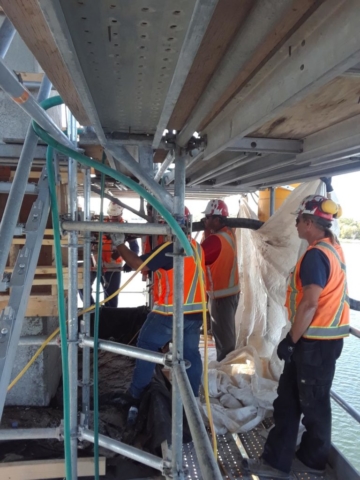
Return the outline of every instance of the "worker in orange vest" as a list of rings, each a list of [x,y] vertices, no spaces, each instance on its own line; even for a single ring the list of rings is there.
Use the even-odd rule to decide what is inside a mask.
[[[309,475],[314,474],[320,475],[324,473],[331,445],[331,411],[330,392],[335,370],[335,364],[341,353],[343,346],[343,338],[349,336],[349,302],[347,288],[345,260],[342,249],[331,230],[332,220],[338,216],[341,209],[332,200],[320,195],[310,195],[303,200],[296,212],[296,226],[299,238],[306,240],[309,245],[304,255],[299,259],[291,276],[287,291],[286,305],[291,326],[290,332],[279,344],[277,350],[278,357],[285,362],[284,369],[279,381],[278,396],[274,403],[274,415],[275,427],[271,429],[261,458],[243,461],[243,468],[246,473],[268,478],[290,478],[291,467],[296,448],[300,417],[306,429],[296,454],[297,459],[304,464],[303,468]]]
[[[157,351],[172,339],[173,302],[174,298],[173,283],[173,257],[166,255],[173,252],[173,242],[148,263],[146,268],[154,273],[154,296],[156,300],[139,334],[137,346],[148,350]],[[190,361],[191,365],[187,372],[194,395],[198,397],[202,371],[202,363],[199,348],[200,330],[202,323],[202,304],[200,280],[193,256],[184,258],[184,358]],[[141,360],[137,360],[130,387],[123,400],[129,407],[138,402],[143,392],[151,380],[155,367],[153,363]],[[119,253],[133,269],[137,269],[152,252],[139,257],[124,245],[124,234],[111,234],[113,244],[117,246]],[[192,244],[197,250],[202,263],[202,272],[204,280],[205,265],[203,252],[201,247],[196,241],[192,240]]]
[[[236,240],[233,231],[224,225],[224,220],[229,214],[227,206],[223,200],[217,199],[209,202],[204,212],[205,238],[202,244],[205,256],[205,263],[207,271],[207,289],[211,319],[212,331],[215,341],[218,361],[223,360],[227,354],[234,350],[236,343],[235,316],[239,301],[240,288],[238,266]]]
[[[104,292],[104,298],[107,298],[120,288],[121,278],[121,268],[124,263],[115,246],[113,246],[110,235],[104,233],[102,241],[102,271],[101,282]],[[107,211],[108,217],[105,221],[113,223],[124,223],[123,214],[123,208],[119,205],[113,202],[110,202]],[[137,254],[139,253],[139,246],[137,240],[129,240],[129,248]],[[116,296],[105,303],[105,306],[110,307],[118,307],[118,296]],[[92,284],[96,277],[96,273],[92,277]]]

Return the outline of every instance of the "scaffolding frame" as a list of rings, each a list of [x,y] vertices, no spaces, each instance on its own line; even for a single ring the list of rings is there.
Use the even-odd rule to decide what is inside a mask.
[[[186,373],[186,363],[183,357],[183,331],[184,325],[183,302],[184,256],[179,239],[175,238],[173,251],[174,263],[174,297],[173,338],[171,354],[163,355],[130,346],[101,341],[96,346],[90,336],[90,323],[89,314],[85,315],[78,332],[77,311],[77,263],[78,231],[85,231],[84,258],[85,274],[84,289],[84,308],[90,306],[90,233],[92,226],[87,227],[86,223],[90,220],[90,195],[91,185],[89,168],[84,168],[84,224],[76,223],[77,205],[77,162],[69,157],[68,220],[66,224],[68,231],[69,282],[71,286],[68,293],[68,348],[70,389],[70,442],[72,469],[72,480],[77,479],[77,455],[78,441],[87,440],[94,443],[94,433],[89,430],[90,396],[90,348],[108,349],[117,353],[158,363],[165,363],[173,369],[172,396],[172,433],[171,458],[164,459],[99,434],[99,445],[150,466],[162,472],[165,476],[180,480],[185,478],[182,449],[183,405],[187,416],[202,474],[208,480],[218,480],[222,478],[195,398]],[[66,146],[76,148],[76,121],[72,115],[68,115],[68,126],[69,138],[65,136],[27,90],[20,83],[0,59],[0,86],[23,110],[58,141]],[[184,211],[185,185],[185,160],[181,150],[177,150],[175,160],[175,189],[173,197],[154,181],[152,172],[143,172],[139,180],[144,183],[154,196],[162,200],[174,216],[182,216]],[[57,429],[32,429],[11,433],[7,431],[0,432],[0,439],[31,438],[60,438],[63,434],[61,427]],[[82,407],[79,422],[77,404],[78,380],[78,346],[83,348],[82,395]],[[14,220],[7,233],[9,249],[16,226],[16,221],[21,203],[16,207],[8,202],[7,209]],[[151,234],[160,230],[169,233],[168,227],[150,225],[135,226],[135,230]],[[0,275],[4,274],[8,250],[2,249]],[[28,132],[33,150],[37,143],[37,138],[30,125]],[[7,362],[5,380],[9,383],[13,362]],[[25,192],[27,177],[22,174],[22,191]],[[15,33],[8,27],[5,41],[9,43],[9,36]],[[126,166],[135,161],[127,155],[124,162]],[[28,171],[30,171],[34,151],[29,157]],[[139,149],[143,154],[148,156],[148,149]],[[111,153],[116,157],[117,149],[112,147]],[[22,325],[23,318],[18,318],[17,325]],[[14,184],[9,192],[11,197],[14,188]],[[38,255],[31,260],[37,263]],[[117,161],[123,162],[122,154]],[[128,229],[132,229],[132,224],[127,224]],[[4,226],[2,221],[0,235]],[[8,281],[3,288],[8,288]]]

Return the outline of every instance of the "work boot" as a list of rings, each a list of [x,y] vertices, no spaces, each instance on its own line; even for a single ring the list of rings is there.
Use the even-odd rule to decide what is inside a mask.
[[[241,464],[242,468],[244,474],[249,475],[255,475],[266,478],[271,478],[274,480],[283,479],[290,480],[291,478],[290,473],[286,473],[273,467],[262,458],[256,459],[243,459]]]
[[[292,468],[294,472],[305,473],[309,473],[307,474],[312,475],[321,476],[325,474],[325,469],[318,469],[307,466],[302,459],[301,460],[296,452]]]

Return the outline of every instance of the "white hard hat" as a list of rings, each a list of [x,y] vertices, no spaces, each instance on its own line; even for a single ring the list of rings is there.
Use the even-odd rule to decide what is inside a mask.
[[[204,212],[206,215],[222,216],[226,217],[229,215],[228,208],[224,201],[220,199],[213,199],[215,200],[210,200]]]
[[[110,216],[121,216],[123,213],[123,207],[113,202],[110,202],[108,206],[107,213]]]

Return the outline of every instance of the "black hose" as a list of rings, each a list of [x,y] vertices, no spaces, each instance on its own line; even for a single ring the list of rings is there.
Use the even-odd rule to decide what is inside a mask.
[[[224,225],[230,228],[245,228],[254,230],[258,230],[262,226],[264,222],[257,220],[245,218],[225,218]],[[194,222],[192,225],[192,231],[196,232],[204,230],[204,224],[201,220],[200,222]]]

